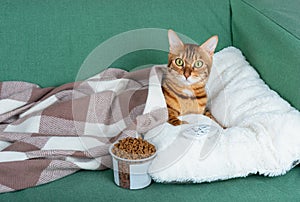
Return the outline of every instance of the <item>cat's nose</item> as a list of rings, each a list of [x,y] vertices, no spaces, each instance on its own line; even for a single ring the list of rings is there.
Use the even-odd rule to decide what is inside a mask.
[[[184,75],[186,79],[186,81],[191,74],[190,71],[186,71],[185,70]]]
[[[187,81],[188,77],[190,77],[192,70],[189,64],[187,64],[184,69],[183,72],[184,70],[183,74],[185,77]]]

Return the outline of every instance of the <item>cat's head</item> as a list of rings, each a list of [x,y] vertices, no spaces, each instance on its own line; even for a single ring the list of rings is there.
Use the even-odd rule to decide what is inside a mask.
[[[168,66],[169,72],[173,74],[176,78],[184,83],[189,85],[198,82],[206,82],[208,78],[211,68],[213,55],[218,42],[218,37],[214,36],[209,39],[201,45],[191,44],[184,44],[173,30],[169,30],[168,34],[170,49],[168,61]]]

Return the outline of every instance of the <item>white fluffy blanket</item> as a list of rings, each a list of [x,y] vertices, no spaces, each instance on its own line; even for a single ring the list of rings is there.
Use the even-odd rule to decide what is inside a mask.
[[[145,138],[158,146],[158,154],[151,166],[149,171],[153,179],[158,182],[207,182],[245,176],[252,174],[259,174],[267,176],[275,176],[284,174],[299,163],[300,155],[300,113],[292,107],[275,92],[268,87],[259,77],[255,70],[250,66],[238,49],[230,47],[215,54],[212,72],[207,87],[209,94],[209,106],[217,121],[228,128],[222,128],[208,118],[201,115],[190,115],[182,117],[191,123],[189,124],[175,127],[167,123],[153,129],[145,134]],[[149,94],[146,106],[145,113],[165,105],[163,97],[158,80],[153,80],[149,90]],[[220,133],[209,135],[194,139],[182,135],[183,131],[192,126],[204,123],[209,124],[219,128]]]

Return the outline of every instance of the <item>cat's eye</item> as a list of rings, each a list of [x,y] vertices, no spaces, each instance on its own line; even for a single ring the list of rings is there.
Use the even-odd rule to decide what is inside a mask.
[[[194,63],[194,67],[199,68],[203,66],[203,62],[200,60],[199,60]]]
[[[175,58],[175,64],[179,66],[183,66],[184,63],[182,59],[181,58],[177,58],[176,60]]]

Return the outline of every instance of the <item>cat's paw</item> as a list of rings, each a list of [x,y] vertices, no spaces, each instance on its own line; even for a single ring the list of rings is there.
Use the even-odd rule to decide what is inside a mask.
[[[212,115],[210,111],[205,111],[204,115],[212,119],[213,120],[215,120],[214,116]]]
[[[170,120],[167,122],[174,126],[175,126],[186,124],[190,124],[186,121],[182,121],[178,119],[174,119]]]
[[[179,125],[185,124],[189,124],[189,122],[185,121],[181,121],[181,124]]]

